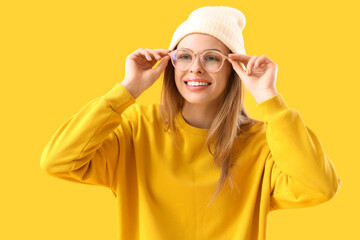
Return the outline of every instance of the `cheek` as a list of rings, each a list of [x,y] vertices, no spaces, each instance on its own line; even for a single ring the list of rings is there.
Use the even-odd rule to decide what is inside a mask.
[[[228,78],[233,70],[232,66],[230,62],[226,61],[224,64],[224,68],[225,74]]]
[[[218,86],[222,89],[225,89],[229,80],[229,78],[232,72],[232,67],[230,66],[226,66],[226,68],[223,68],[219,73],[218,77],[217,77],[219,80],[221,86]]]
[[[181,84],[182,74],[181,72],[175,70],[175,74],[174,72],[175,78],[175,82],[177,87],[179,88],[180,84]]]

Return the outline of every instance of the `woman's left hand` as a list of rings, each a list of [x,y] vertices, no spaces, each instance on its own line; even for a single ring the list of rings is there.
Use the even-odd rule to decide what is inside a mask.
[[[239,76],[247,89],[255,99],[258,104],[274,96],[278,93],[276,89],[276,80],[278,67],[276,63],[271,60],[271,59],[264,55],[260,57],[255,55],[252,57],[248,55],[240,54],[229,54],[228,57],[229,62],[232,64],[233,68]],[[239,62],[243,63],[246,67],[247,72],[242,67]]]

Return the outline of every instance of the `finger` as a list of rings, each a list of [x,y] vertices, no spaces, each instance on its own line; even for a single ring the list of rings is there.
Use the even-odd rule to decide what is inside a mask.
[[[152,58],[153,59],[155,59],[157,61],[162,58],[160,56],[159,57],[157,53],[154,52],[156,51],[146,48],[145,50],[147,51]]]
[[[154,50],[147,48],[145,49],[154,59],[158,60],[157,61],[161,59],[161,56]]]
[[[254,69],[260,67],[258,66],[262,66],[265,62],[267,58],[265,55],[263,55],[257,59],[254,64]]]
[[[165,49],[154,49],[154,51],[161,55],[165,55],[164,56],[168,54],[170,51],[171,53],[171,50]]]
[[[155,49],[154,51],[162,58],[166,56],[168,56],[171,51],[172,50],[160,49]]]
[[[131,54],[132,55],[133,55],[137,57],[141,57],[145,54],[144,53],[142,48],[140,48],[138,49]]]
[[[144,49],[140,48],[138,49],[129,55],[128,56],[127,58],[132,59],[136,61],[140,61],[143,62],[144,60],[144,63],[148,61],[145,56],[145,54]]]
[[[170,50],[162,49],[149,49],[147,48],[146,50],[151,53],[154,58],[158,61],[162,58],[168,55],[169,52],[171,52]]]
[[[153,60],[152,59],[148,51],[144,49],[143,50],[142,48],[138,50],[141,52],[144,56],[145,54],[146,59],[149,61]]]
[[[157,75],[157,77],[159,77],[166,67],[169,61],[170,57],[171,56],[165,56],[162,60],[154,70],[156,71]]]
[[[133,56],[137,57],[141,57],[141,58],[145,56],[146,60],[149,61],[160,60],[162,57],[167,56],[170,51],[171,53],[171,50],[165,49],[153,49],[153,50],[148,48],[144,49],[142,48],[140,48],[133,52]],[[154,60],[153,59],[154,57]]]
[[[243,68],[238,61],[234,60],[233,60],[229,58],[228,61],[229,59],[229,61],[232,65],[235,71],[240,75],[245,74],[245,72]]]
[[[237,60],[245,64],[246,65],[251,58],[251,56],[243,54],[228,54],[228,58],[229,57],[233,60]]]
[[[247,69],[249,76],[252,72],[252,69],[256,60],[257,60],[258,56],[254,55],[250,60],[247,65]]]

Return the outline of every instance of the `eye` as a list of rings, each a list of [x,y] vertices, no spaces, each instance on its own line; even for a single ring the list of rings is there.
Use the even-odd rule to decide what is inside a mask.
[[[215,56],[207,56],[206,55],[205,60],[212,61],[219,61],[219,59]]]
[[[208,51],[203,54],[203,59],[208,62],[218,62],[222,60],[222,57],[220,53],[213,51]]]
[[[180,59],[186,59],[184,60],[188,59],[191,59],[191,55],[189,54],[182,54],[177,57]]]

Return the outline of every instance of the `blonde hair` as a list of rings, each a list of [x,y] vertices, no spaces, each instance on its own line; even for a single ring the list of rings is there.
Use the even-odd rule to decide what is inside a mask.
[[[241,134],[247,131],[255,124],[263,123],[263,121],[252,119],[246,110],[243,102],[244,96],[244,87],[237,73],[233,68],[223,95],[223,104],[219,109],[210,127],[206,141],[209,151],[214,158],[215,165],[221,169],[220,179],[216,187],[215,192],[208,206],[211,204],[222,188],[225,184],[227,180],[230,181],[232,189],[234,188],[230,171],[235,159],[232,152],[234,141],[239,137],[244,137]],[[165,126],[165,131],[171,130],[173,134],[173,138],[175,143],[175,133],[177,132],[174,120],[176,116],[182,109],[184,103],[184,99],[181,95],[176,87],[174,69],[173,65],[169,62],[164,72],[163,84],[162,89],[160,105],[160,113]],[[246,138],[252,135],[262,129],[260,128],[251,134],[246,136]]]

